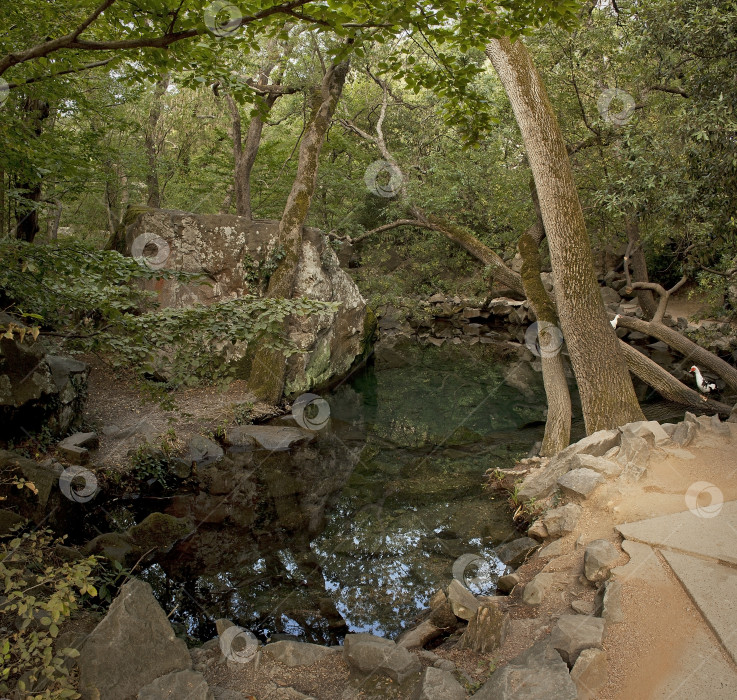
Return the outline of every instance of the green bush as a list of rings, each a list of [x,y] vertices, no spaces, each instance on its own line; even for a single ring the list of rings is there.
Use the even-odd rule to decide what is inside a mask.
[[[80,652],[71,648],[53,649],[61,626],[78,607],[83,595],[96,596],[97,592],[91,574],[98,562],[94,556],[72,562],[61,561],[55,553],[55,546],[64,540],[55,540],[49,529],[21,533],[17,532],[0,544],[0,575],[2,590],[0,597],[0,613],[7,625],[0,640],[0,694],[17,692],[27,699],[79,698],[70,681],[67,659],[78,656]]]

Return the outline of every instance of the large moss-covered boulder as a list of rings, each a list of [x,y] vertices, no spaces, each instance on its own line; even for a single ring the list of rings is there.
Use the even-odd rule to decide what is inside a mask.
[[[196,304],[210,304],[223,300],[262,294],[277,258],[279,225],[278,221],[252,220],[232,215],[204,215],[160,209],[138,209],[129,216],[125,232],[125,252],[130,255],[148,257],[158,269],[173,269],[206,275],[207,283],[182,283],[176,280],[156,280],[147,283],[149,289],[156,292],[161,307],[184,307]],[[323,233],[317,229],[304,227],[300,261],[297,268],[293,296],[340,303],[335,313],[296,318],[291,321],[289,338],[300,351],[289,358],[285,393],[295,395],[326,384],[347,372],[355,360],[365,352],[365,328],[366,304],[354,282],[341,267],[336,254]],[[232,360],[243,357],[244,348],[234,346]]]

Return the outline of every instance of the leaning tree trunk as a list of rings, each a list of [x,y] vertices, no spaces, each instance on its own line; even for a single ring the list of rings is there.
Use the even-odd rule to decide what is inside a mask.
[[[732,409],[731,406],[707,397],[689,388],[677,380],[666,370],[642,353],[622,340],[620,340],[620,347],[633,374],[658,392],[663,398],[700,411],[708,410],[728,415]]]
[[[545,432],[540,452],[540,456],[553,456],[569,445],[570,438],[572,411],[571,400],[562,356],[553,329],[557,330],[558,318],[551,300],[542,282],[540,275],[541,264],[539,250],[539,242],[542,238],[542,225],[538,222],[531,231],[524,232],[519,240],[518,247],[522,260],[521,274],[525,292],[537,320],[543,378],[548,408]],[[537,236],[533,235],[537,228]]]
[[[649,279],[646,260],[642,246],[640,234],[639,219],[637,213],[632,213],[625,218],[625,226],[629,244],[629,260],[631,264],[633,281],[648,283]],[[652,319],[656,312],[658,305],[652,291],[644,289],[637,291],[637,297],[641,308],[648,319]]]
[[[311,116],[305,129],[300,146],[297,173],[279,224],[279,245],[283,248],[284,256],[269,281],[267,293],[269,297],[290,298],[294,287],[296,272],[302,249],[302,232],[316,186],[319,155],[342,91],[349,68],[349,63],[345,61],[330,66],[324,77],[321,85],[313,95]],[[282,396],[286,372],[286,357],[280,351],[262,347],[257,350],[253,356],[249,378],[249,386],[256,396],[271,403],[276,403]]]
[[[491,41],[487,48],[487,54],[499,76],[509,98],[522,134],[538,194],[556,282],[556,299],[558,311],[579,389],[587,433],[618,426],[644,417],[639,405],[625,361],[609,325],[594,270],[590,243],[564,140],[541,78],[521,40],[513,43],[506,38]]]

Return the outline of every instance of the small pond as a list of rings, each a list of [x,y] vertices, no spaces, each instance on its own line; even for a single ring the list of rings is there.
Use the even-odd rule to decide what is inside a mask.
[[[285,452],[228,453],[230,468],[207,467],[208,493],[186,491],[164,499],[110,502],[90,511],[86,534],[124,529],[155,509],[198,521],[197,531],[137,573],[150,583],[177,630],[194,642],[215,636],[214,620],[225,617],[265,638],[283,633],[321,644],[338,644],[347,632],[369,632],[395,638],[423,610],[433,592],[451,581],[454,563],[465,554],[484,563],[473,583],[477,593],[491,594],[504,567],[494,555],[494,547],[518,536],[505,502],[483,489],[487,469],[509,467],[543,437],[545,404],[540,367],[494,345],[425,346],[405,340],[392,347],[380,347],[369,363],[324,397],[330,408],[330,421],[313,442]],[[574,426],[576,438],[584,434],[579,419]],[[295,425],[289,415],[275,424]]]

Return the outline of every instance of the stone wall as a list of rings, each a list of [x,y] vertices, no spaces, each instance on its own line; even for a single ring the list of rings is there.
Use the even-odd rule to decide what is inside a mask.
[[[201,215],[177,211],[148,209],[131,218],[125,232],[125,253],[137,257],[142,256],[157,268],[202,273],[207,276],[207,284],[183,284],[174,280],[158,280],[147,283],[147,289],[157,292],[159,303],[165,307],[184,307],[200,303],[209,304],[250,294],[261,295],[266,284],[266,275],[278,245],[278,222],[263,220],[252,221],[233,215]],[[290,357],[285,392],[293,395],[324,385],[347,372],[354,361],[361,353],[366,304],[355,284],[340,266],[337,256],[320,230],[306,227],[304,231],[302,256],[297,271],[294,296],[340,303],[337,313],[293,319],[288,335],[301,352]]]

